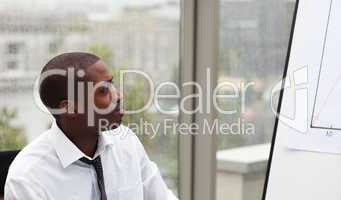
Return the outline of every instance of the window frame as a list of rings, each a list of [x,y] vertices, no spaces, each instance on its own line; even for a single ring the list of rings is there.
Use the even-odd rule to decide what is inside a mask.
[[[198,83],[204,88],[203,92],[203,96],[208,96],[208,90],[216,87],[217,73],[219,30],[218,31],[219,21],[219,1],[195,0],[180,0],[181,7],[180,28],[180,84],[191,81]],[[179,195],[181,200],[200,200],[215,199],[216,161],[216,156],[215,135],[206,135],[199,133],[193,135],[178,135],[178,157]],[[196,123],[201,127],[203,124],[203,119],[207,120],[211,125],[216,116],[214,111],[207,113],[200,113],[189,115],[180,111],[179,118],[179,123]],[[195,88],[186,87],[181,90],[182,98],[195,93]],[[184,106],[189,110],[196,105],[196,100],[188,100]],[[209,87],[206,82],[206,70],[211,69],[211,82]],[[208,102],[204,98],[203,105],[211,104],[212,109],[212,101]]]
[[[203,87],[203,96],[210,96],[210,92],[217,84],[218,57],[219,27],[219,1],[195,0],[182,0],[181,32],[180,59],[180,84],[189,81],[193,81],[199,84]],[[200,200],[215,199],[216,181],[216,154],[215,135],[205,135],[201,132],[194,135],[186,135],[188,136],[179,135],[179,173],[180,183],[179,188],[181,200]],[[191,115],[187,115],[180,110],[180,123],[197,123],[202,129],[204,120],[208,121],[208,125],[212,125],[216,115],[214,109],[208,113],[198,113]],[[195,87],[191,88],[182,88],[182,97],[195,93]],[[213,108],[211,100],[203,99],[204,110],[207,110],[207,104]],[[206,85],[206,69],[210,69],[210,85]],[[188,108],[194,108],[196,102],[192,100],[184,106]]]

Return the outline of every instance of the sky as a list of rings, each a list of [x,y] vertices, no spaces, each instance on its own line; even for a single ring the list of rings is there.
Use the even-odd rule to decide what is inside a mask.
[[[37,15],[44,13],[53,15],[53,13],[64,13],[75,12],[88,13],[88,16],[93,20],[105,20],[115,15],[120,13],[120,9],[125,6],[148,6],[160,4],[164,4],[171,0],[0,0],[0,12],[9,13],[24,13],[28,14]],[[163,16],[169,18],[178,19],[180,15],[180,9],[167,7],[168,8],[162,8],[154,13],[159,16]],[[181,1],[179,0],[172,0],[175,1]]]
[[[115,9],[122,7],[124,5],[136,5],[134,6],[149,5],[158,4],[166,2],[170,0],[1,0],[0,4],[0,8],[3,7],[8,8],[12,8],[29,9],[33,7],[38,8],[51,9],[55,9],[56,7],[63,6],[67,6],[80,5],[90,5],[92,4],[103,5],[110,8]]]

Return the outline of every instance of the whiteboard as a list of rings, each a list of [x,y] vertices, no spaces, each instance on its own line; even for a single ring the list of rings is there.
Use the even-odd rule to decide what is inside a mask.
[[[290,51],[288,55],[288,62],[286,68],[284,89],[280,96],[279,114],[276,123],[263,199],[268,200],[341,200],[341,0],[299,0],[291,42]]]

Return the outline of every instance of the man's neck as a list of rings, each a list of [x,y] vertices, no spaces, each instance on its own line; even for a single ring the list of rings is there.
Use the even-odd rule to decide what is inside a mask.
[[[62,122],[64,123],[60,123],[56,122],[59,127],[63,132],[68,139],[74,144],[86,155],[91,158],[93,158],[96,152],[97,148],[98,140],[98,133],[90,129],[86,129],[74,126],[75,122],[70,126],[68,126],[68,123]]]

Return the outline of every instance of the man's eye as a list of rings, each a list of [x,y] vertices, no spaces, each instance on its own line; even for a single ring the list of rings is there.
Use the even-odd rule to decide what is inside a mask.
[[[108,93],[109,89],[106,87],[102,87],[100,88],[99,89],[99,93],[104,94]]]

